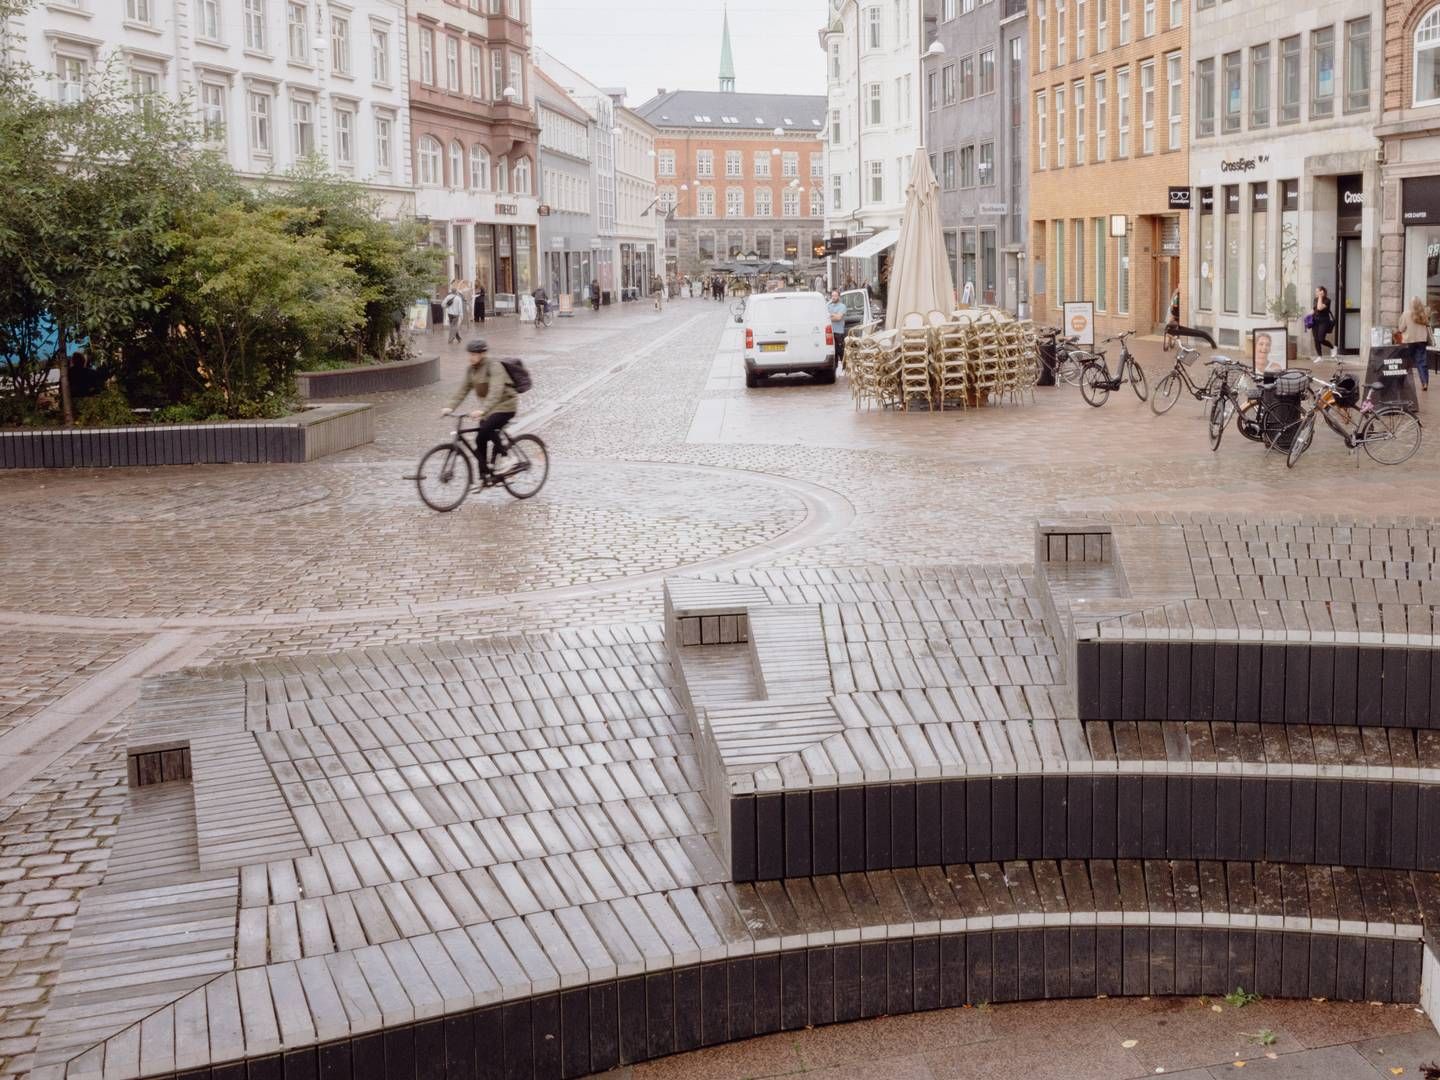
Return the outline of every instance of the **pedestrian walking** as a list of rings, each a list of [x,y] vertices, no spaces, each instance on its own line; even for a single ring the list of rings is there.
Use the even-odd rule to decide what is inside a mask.
[[[1308,320],[1308,327],[1311,331],[1316,356],[1324,356],[1324,350],[1334,326],[1333,312],[1327,289],[1323,286],[1316,286],[1313,304]]]
[[[485,288],[477,282],[474,295],[474,318],[480,325],[484,325],[486,320],[486,304],[487,296]]]
[[[447,343],[461,341],[460,324],[464,309],[464,302],[459,292],[452,286],[442,302],[442,306],[448,330]]]
[[[846,308],[838,289],[831,291],[827,308],[830,319],[836,360],[837,364],[837,370],[843,370],[843,361],[846,326],[845,320]]]
[[[1423,300],[1419,296],[1413,297],[1401,327],[1402,339],[1410,348],[1412,367],[1418,372],[1422,391],[1428,391],[1428,346],[1430,337],[1429,312]]]
[[[601,301],[601,294],[598,280],[592,280],[590,287],[592,309],[596,312],[600,311]]]

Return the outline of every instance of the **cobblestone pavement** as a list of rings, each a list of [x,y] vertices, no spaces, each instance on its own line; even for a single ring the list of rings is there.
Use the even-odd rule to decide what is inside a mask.
[[[537,378],[524,406],[552,448],[552,481],[540,498],[522,504],[492,493],[447,516],[426,512],[406,477],[421,452],[449,431],[437,414],[463,370],[464,353],[445,347],[440,385],[374,398],[380,410],[376,443],[309,465],[0,475],[7,527],[0,553],[0,622],[7,645],[0,666],[0,734],[43,720],[71,694],[169,626],[213,633],[206,662],[473,636],[500,630],[646,621],[659,615],[658,573],[688,566],[998,562],[1027,560],[1034,517],[1071,509],[1286,511],[1440,515],[1440,444],[1433,438],[1407,466],[1389,470],[1352,457],[1325,432],[1295,471],[1230,432],[1217,455],[1210,452],[1198,404],[1184,400],[1162,418],[1127,393],[1091,410],[1071,388],[1037,390],[1035,403],[943,415],[853,410],[845,381],[826,388],[795,379],[747,392],[739,375],[737,330],[718,305],[684,300],[657,314],[647,307],[578,315],[542,333],[510,322],[484,328],[496,352],[526,356]],[[103,868],[124,790],[121,719],[92,732],[23,786],[0,794],[0,1075],[23,1073],[78,899]],[[1005,1006],[984,1017],[918,1019],[895,1053],[893,1075],[968,1076],[1045,1017],[1096,1047],[1154,1020],[1158,1006],[1111,1002],[1085,1028],[1085,1006]],[[872,1025],[711,1051],[698,1075],[756,1075],[847,1066],[818,1048],[882,1030]],[[1284,1005],[1298,1048],[1361,1038],[1379,1011]],[[1013,1015],[1009,1034],[985,1036],[969,1054],[944,1050],[946,1023],[994,1027]],[[1170,363],[1154,343],[1137,347],[1154,382]],[[1104,1076],[1136,1076],[1148,1062],[1130,1051]],[[648,1075],[686,1067],[681,1058],[636,1071]],[[1331,1066],[1292,1075],[1352,1075]],[[1053,1049],[1031,1039],[1030,1055]]]

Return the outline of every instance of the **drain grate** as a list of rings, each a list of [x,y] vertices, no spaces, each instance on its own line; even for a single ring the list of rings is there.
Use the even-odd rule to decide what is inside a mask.
[[[141,787],[174,781],[191,779],[191,762],[189,746],[183,745],[132,752],[128,756],[129,787]]]

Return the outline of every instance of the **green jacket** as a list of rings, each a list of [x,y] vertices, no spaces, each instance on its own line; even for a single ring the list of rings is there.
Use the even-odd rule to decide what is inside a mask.
[[[485,417],[498,412],[516,413],[518,409],[518,396],[508,373],[499,359],[490,356],[483,365],[467,365],[464,380],[449,403],[449,409],[456,410],[472,390],[480,401],[480,410]]]

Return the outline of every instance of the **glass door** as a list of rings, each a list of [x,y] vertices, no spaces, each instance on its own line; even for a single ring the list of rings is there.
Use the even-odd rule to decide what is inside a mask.
[[[1361,276],[1363,261],[1361,237],[1344,237],[1341,241],[1337,279],[1340,283],[1340,294],[1336,299],[1336,308],[1338,319],[1335,342],[1339,352],[1346,355],[1358,355],[1362,337],[1360,301],[1361,297]]]

